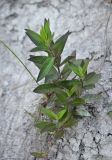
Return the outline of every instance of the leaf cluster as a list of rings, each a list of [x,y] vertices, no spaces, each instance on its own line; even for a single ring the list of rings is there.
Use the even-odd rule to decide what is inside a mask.
[[[47,100],[54,103],[53,107],[46,106],[42,107],[41,112],[45,117],[45,120],[38,120],[35,124],[36,127],[39,128],[41,133],[46,132],[52,133],[57,138],[61,138],[64,134],[64,130],[75,125],[77,121],[77,117],[90,116],[90,113],[83,107],[87,104],[87,100],[91,95],[84,95],[85,91],[91,89],[95,88],[95,84],[97,83],[100,78],[100,74],[93,72],[88,72],[88,66],[91,60],[92,59],[76,59],[76,52],[74,52],[68,56],[62,61],[62,54],[66,43],[68,38],[71,33],[68,31],[60,37],[55,40],[54,35],[50,28],[50,24],[49,20],[45,19],[44,24],[41,28],[39,34],[33,31],[26,28],[26,33],[30,39],[35,45],[35,48],[32,49],[31,52],[43,51],[47,53],[47,56],[40,55],[36,56],[34,55],[30,55],[29,61],[33,62],[39,70],[39,73],[37,77],[37,82],[44,80],[42,84],[38,85],[34,90],[35,93],[42,94],[46,94]],[[96,96],[95,94],[91,96]],[[72,78],[70,78],[71,76],[72,74]]]

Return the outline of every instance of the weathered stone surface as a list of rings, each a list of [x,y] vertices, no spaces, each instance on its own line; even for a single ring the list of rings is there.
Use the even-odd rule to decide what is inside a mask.
[[[29,55],[29,51],[33,45],[26,36],[24,29],[29,27],[37,31],[38,31],[45,18],[50,18],[52,30],[56,31],[57,35],[56,36],[60,35],[68,30],[73,32],[71,36],[69,37],[68,42],[64,51],[64,57],[72,52],[74,49],[77,50],[78,57],[87,57],[93,55],[94,59],[90,67],[90,70],[94,70],[102,73],[102,78],[96,88],[95,93],[103,92],[103,98],[97,102],[95,102],[93,108],[91,108],[92,117],[82,119],[78,124],[78,126],[67,132],[64,140],[51,148],[51,155],[50,160],[93,160],[112,160],[112,119],[107,114],[108,111],[112,110],[111,103],[112,105],[112,6],[111,1],[107,0],[54,0],[5,0],[0,2],[0,38],[9,44],[34,74],[36,76],[38,72],[33,64],[29,64],[27,60]],[[10,53],[0,44],[0,160],[32,160],[33,158],[29,152],[48,148],[44,146],[45,136],[40,136],[33,126],[32,120],[25,112],[25,110],[35,112],[39,104],[41,96],[31,92],[36,85],[24,69]]]

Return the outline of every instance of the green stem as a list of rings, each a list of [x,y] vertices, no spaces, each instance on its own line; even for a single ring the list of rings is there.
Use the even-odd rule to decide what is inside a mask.
[[[14,52],[15,51],[13,51],[8,47],[10,46],[7,46],[1,39],[0,42],[1,43],[14,55],[23,66],[33,79],[36,83],[36,79],[35,78],[30,71],[25,65],[22,61]]]

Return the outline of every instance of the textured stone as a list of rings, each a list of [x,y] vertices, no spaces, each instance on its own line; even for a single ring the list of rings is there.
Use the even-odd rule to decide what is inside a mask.
[[[4,0],[0,2],[0,38],[9,44],[17,54],[24,62],[36,77],[38,72],[38,71],[33,64],[28,62],[27,60],[29,56],[29,50],[34,46],[26,36],[24,29],[29,27],[37,31],[38,31],[45,18],[50,18],[52,31],[56,31],[56,37],[64,33],[68,30],[72,31],[65,49],[64,52],[63,58],[70,54],[73,50],[77,50],[77,57],[82,58],[93,56],[93,60],[90,66],[90,70],[94,70],[101,73],[102,77],[94,92],[98,93],[102,91],[102,99],[94,103],[94,109],[90,111],[95,115],[90,118],[85,118],[80,121],[77,126],[67,132],[63,141],[55,144],[55,149],[50,151],[51,156],[50,160],[58,159],[69,160],[112,160],[112,119],[107,116],[107,112],[111,110],[112,108],[108,107],[112,104],[112,5],[110,0],[67,0]],[[32,90],[36,87],[35,83],[17,60],[0,44],[0,160],[32,160],[35,158],[30,155],[31,150],[32,151],[48,150],[48,146],[46,142],[46,136],[40,136],[39,132],[37,132],[33,126],[32,118],[24,111],[35,112],[39,106],[41,96],[33,93]]]

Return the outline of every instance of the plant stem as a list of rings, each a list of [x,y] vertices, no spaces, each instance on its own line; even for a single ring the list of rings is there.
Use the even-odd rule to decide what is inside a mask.
[[[61,79],[61,74],[59,66],[57,67],[59,75],[59,79]]]
[[[1,43],[14,55],[23,66],[33,79],[36,83],[36,79],[35,78],[30,71],[23,62],[15,53],[12,49],[9,48],[9,46],[7,46],[1,39],[0,42]]]

